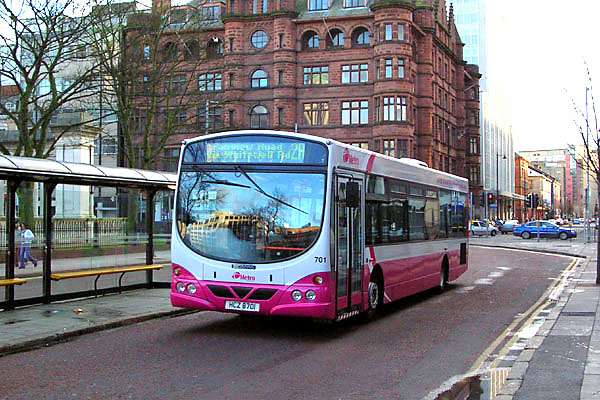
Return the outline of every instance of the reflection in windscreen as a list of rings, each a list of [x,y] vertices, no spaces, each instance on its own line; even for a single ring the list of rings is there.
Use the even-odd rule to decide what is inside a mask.
[[[241,171],[234,172],[181,172],[177,209],[177,220],[180,233],[185,243],[195,250],[207,256],[231,261],[254,263],[285,259],[298,254],[311,246],[319,234],[323,210],[325,177],[321,174],[248,172],[247,176]]]

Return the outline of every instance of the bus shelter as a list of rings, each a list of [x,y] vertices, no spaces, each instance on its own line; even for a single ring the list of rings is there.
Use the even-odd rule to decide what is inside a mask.
[[[77,185],[81,186],[122,188],[139,190],[145,194],[145,231],[146,235],[145,252],[145,264],[149,266],[154,263],[154,227],[153,220],[155,201],[155,194],[159,191],[173,191],[175,187],[176,175],[171,173],[115,167],[96,166],[89,164],[72,163],[53,160],[0,155],[0,180],[6,181],[5,208],[6,222],[5,226],[6,242],[6,249],[4,278],[0,278],[0,284],[4,289],[4,300],[0,302],[0,309],[11,309],[18,306],[50,302],[70,298],[88,296],[92,294],[91,290],[57,294],[52,293],[52,283],[57,277],[52,271],[53,253],[53,220],[52,197],[57,185]],[[16,228],[17,220],[16,209],[18,188],[25,182],[41,183],[43,202],[43,255],[41,276],[42,282],[41,295],[24,299],[15,299],[15,286],[23,284],[26,280],[14,276],[17,263]],[[153,281],[153,268],[140,268],[146,275],[144,286],[149,288],[163,286]],[[102,289],[101,293],[121,291],[121,278],[119,278],[119,287]],[[93,294],[99,294],[96,287]]]

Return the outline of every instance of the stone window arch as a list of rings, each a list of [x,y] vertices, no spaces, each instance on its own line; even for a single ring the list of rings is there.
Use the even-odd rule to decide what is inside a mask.
[[[261,69],[257,69],[259,70],[254,71],[251,76],[251,88],[264,88],[268,87],[268,77],[267,73],[263,70]]]
[[[363,27],[356,27],[352,33],[352,47],[359,46],[369,46],[371,43],[371,33],[367,28]]]
[[[345,37],[344,32],[341,30],[337,28],[332,28],[334,29],[329,30],[326,40],[327,47],[330,48],[335,48],[344,47]]]
[[[185,43],[185,47],[184,58],[187,60],[195,60],[199,58],[200,54],[200,49],[199,44],[197,40],[190,40]]]
[[[224,51],[223,48],[223,42],[220,38],[216,37],[212,37],[209,41],[207,45],[207,58],[211,59],[216,58],[223,56]]]
[[[255,129],[267,128],[269,124],[268,123],[268,119],[269,115],[268,111],[266,107],[262,105],[255,105],[250,111],[250,128]]]
[[[302,49],[318,49],[319,47],[319,40],[320,42],[319,36],[316,32],[312,31],[306,31],[302,36]]]

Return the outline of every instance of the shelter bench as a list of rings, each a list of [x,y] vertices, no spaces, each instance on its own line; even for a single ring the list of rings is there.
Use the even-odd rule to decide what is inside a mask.
[[[14,278],[10,279],[0,279],[0,287],[13,286],[17,285],[21,285],[27,282],[27,280],[26,279],[18,278]]]
[[[152,264],[150,265],[138,265],[122,267],[109,267],[78,271],[72,271],[52,273],[49,277],[55,281],[70,279],[93,276],[96,276],[94,283],[94,291],[97,292],[97,283],[101,275],[117,274],[121,274],[118,281],[119,293],[121,293],[122,279],[125,274],[129,272],[134,272],[156,270],[163,268],[166,264]]]

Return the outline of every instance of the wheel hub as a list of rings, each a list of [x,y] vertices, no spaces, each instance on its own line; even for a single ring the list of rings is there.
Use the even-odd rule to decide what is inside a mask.
[[[368,289],[369,295],[369,306],[371,309],[375,309],[378,305],[379,291],[378,285],[374,282],[370,282],[369,285],[369,291]]]

